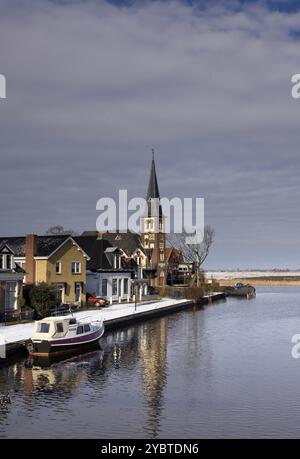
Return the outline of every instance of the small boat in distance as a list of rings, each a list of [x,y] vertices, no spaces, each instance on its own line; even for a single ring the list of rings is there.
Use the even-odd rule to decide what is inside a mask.
[[[248,284],[246,285],[241,283],[237,283],[235,286],[231,286],[225,287],[225,291],[226,295],[231,296],[238,296],[255,297],[256,295],[256,289],[252,286]]]
[[[34,330],[31,339],[26,342],[26,347],[30,355],[37,356],[47,356],[51,354],[66,353],[78,349],[82,349],[92,345],[98,342],[104,333],[104,325],[102,320],[94,321],[85,321],[86,318],[78,320],[74,317],[70,316],[64,316],[62,317],[49,317],[35,322]]]

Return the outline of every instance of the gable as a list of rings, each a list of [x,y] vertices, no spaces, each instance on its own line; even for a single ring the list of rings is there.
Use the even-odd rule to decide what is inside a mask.
[[[49,260],[51,263],[62,260],[79,261],[84,261],[87,257],[87,256],[81,248],[81,247],[72,241],[72,239],[69,239],[58,248],[49,256]]]
[[[1,247],[0,248],[0,254],[9,254],[13,255],[14,253],[9,247],[7,244],[5,244]]]

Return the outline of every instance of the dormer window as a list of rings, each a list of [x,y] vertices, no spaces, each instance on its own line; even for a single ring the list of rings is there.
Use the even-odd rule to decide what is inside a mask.
[[[0,257],[0,269],[2,269],[11,270],[13,267],[13,256],[10,254],[1,254]]]
[[[12,270],[12,256],[10,255],[6,255],[6,269],[10,270],[11,268]]]

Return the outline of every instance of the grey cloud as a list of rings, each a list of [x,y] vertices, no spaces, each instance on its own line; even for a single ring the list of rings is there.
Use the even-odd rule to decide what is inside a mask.
[[[206,201],[206,219],[216,228],[217,242],[207,266],[289,265],[298,268],[298,248],[300,222],[297,207],[300,197],[299,176],[300,102],[291,99],[291,75],[299,72],[300,43],[290,35],[299,26],[300,14],[275,13],[258,5],[237,10],[220,3],[201,11],[177,2],[136,2],[129,8],[119,8],[104,2],[69,2],[63,6],[52,2],[27,0],[25,9],[22,1],[3,2],[0,19],[0,71],[8,77],[8,99],[0,104],[0,228],[3,235],[23,234],[28,231],[41,232],[56,222],[78,230],[94,228],[97,215],[95,208],[97,199],[102,196],[115,196],[119,188],[126,188],[132,196],[145,194],[151,147],[156,146],[161,193],[166,196],[204,196]]]

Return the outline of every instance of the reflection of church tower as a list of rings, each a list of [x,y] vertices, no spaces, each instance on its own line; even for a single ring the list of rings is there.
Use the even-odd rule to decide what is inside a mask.
[[[150,325],[144,326],[140,340],[140,349],[143,389],[143,391],[147,407],[146,413],[145,427],[151,438],[157,438],[159,434],[159,424],[161,419],[161,415],[163,407],[163,393],[167,378],[166,370],[167,366],[167,345],[168,319],[163,318],[154,322]]]
[[[164,223],[164,217],[162,213],[162,209],[159,203],[160,198],[154,156],[154,150],[152,150],[152,159],[150,176],[147,194],[147,213],[141,220],[142,242],[145,249],[149,249],[150,253],[150,268],[156,268],[156,278],[152,279],[152,284],[156,286],[164,286],[166,281],[165,270],[165,251],[166,241]]]

